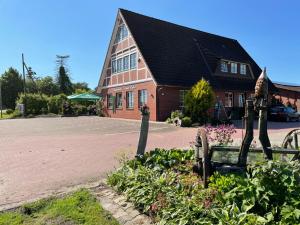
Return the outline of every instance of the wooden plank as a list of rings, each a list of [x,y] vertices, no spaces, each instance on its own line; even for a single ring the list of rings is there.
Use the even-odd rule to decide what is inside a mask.
[[[240,147],[238,146],[212,146],[211,149],[212,151],[223,152],[238,152],[240,151]],[[272,148],[272,152],[276,154],[299,154],[300,152],[299,150],[291,149],[274,148],[273,150]],[[251,148],[250,147],[249,152],[259,153],[263,153],[263,149],[261,148]]]

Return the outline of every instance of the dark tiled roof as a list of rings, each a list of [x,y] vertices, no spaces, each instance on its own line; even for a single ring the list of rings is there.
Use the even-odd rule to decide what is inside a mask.
[[[278,83],[274,83],[275,87],[279,89],[282,89],[292,91],[299,92],[300,94],[300,85],[290,85]]]
[[[260,76],[261,70],[253,60],[236,40],[204,32],[178,25],[146,16],[122,9],[120,10],[125,20],[155,79],[159,85],[169,85],[190,87],[203,77],[210,82],[213,87],[234,90],[254,90],[255,80],[228,78],[223,78],[212,76],[212,71],[214,71],[218,62],[221,58],[250,64],[255,77]],[[271,89],[275,88],[271,82],[270,82]]]

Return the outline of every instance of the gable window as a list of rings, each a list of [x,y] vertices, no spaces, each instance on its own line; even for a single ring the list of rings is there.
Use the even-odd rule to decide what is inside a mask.
[[[245,75],[246,75],[246,64],[241,64],[240,67],[240,74]]]
[[[180,109],[183,109],[184,107],[184,99],[186,95],[188,90],[179,90],[179,105]]]
[[[116,93],[116,108],[120,109],[121,107],[122,109],[122,93]]]
[[[127,71],[129,68],[129,55],[128,55],[124,57],[123,60],[123,71]]]
[[[231,73],[235,73],[236,75],[237,71],[237,63],[232,62],[231,65]]]
[[[226,61],[221,61],[221,72],[228,72],[228,68],[227,63]]]
[[[139,107],[143,106],[147,104],[147,90],[145,89],[141,90],[138,91]]]
[[[122,58],[118,58],[120,59],[117,59],[117,71],[118,73],[121,72],[123,67],[122,66]]]
[[[128,30],[126,26],[124,25],[126,24],[123,24],[119,26],[118,29],[116,36],[115,43],[118,43],[128,37]]]
[[[225,102],[224,106],[227,107],[233,107],[233,93],[231,92],[225,92]]]
[[[130,69],[136,69],[137,62],[136,61],[137,59],[136,58],[137,54],[136,53],[132,53],[131,55],[130,53]]]
[[[108,94],[107,97],[107,108],[109,109],[113,109],[114,102],[114,98],[113,98],[112,94]]]
[[[129,109],[133,109],[134,105],[133,91],[132,93],[132,91],[128,91],[127,93],[126,91],[126,107]]]

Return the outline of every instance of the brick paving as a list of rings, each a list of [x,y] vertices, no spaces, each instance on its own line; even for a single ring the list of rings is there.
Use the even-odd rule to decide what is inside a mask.
[[[40,197],[64,188],[95,181],[106,177],[107,172],[118,166],[116,158],[123,154],[131,155],[135,153],[138,141],[140,122],[136,121],[94,117],[78,117],[76,118],[47,118],[4,120],[0,120],[0,207]],[[195,139],[197,128],[178,128],[162,123],[151,123],[148,140],[147,151],[156,147],[167,148],[188,148]],[[288,131],[294,128],[300,128],[300,123],[269,123],[269,133],[272,144],[280,144]],[[240,128],[234,137],[237,143],[241,142],[242,132]]]
[[[147,216],[140,212],[136,209],[135,208],[133,204],[127,201],[125,196],[118,194],[113,190],[109,187],[103,183],[98,186],[92,189],[93,194],[95,195],[97,199],[101,204],[103,208],[111,213],[113,217],[117,219],[121,225],[148,225],[152,224],[151,221],[150,217]]]

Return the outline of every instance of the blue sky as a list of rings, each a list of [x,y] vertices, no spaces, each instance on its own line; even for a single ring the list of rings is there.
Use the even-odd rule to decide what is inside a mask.
[[[296,0],[259,0],[246,1],[238,0],[209,0],[205,1],[195,0],[109,0],[105,1],[99,0],[10,0],[0,0],[0,71],[1,75],[10,65],[21,71],[21,52],[25,54],[26,62],[36,71],[39,76],[54,75],[56,67],[55,60],[56,54],[67,54],[71,56],[68,62],[73,82],[86,81],[93,89],[97,85],[113,27],[118,8],[123,8],[186,26],[232,38],[237,39],[261,67],[267,66],[268,74],[272,80],[293,83],[300,83],[300,1]]]

